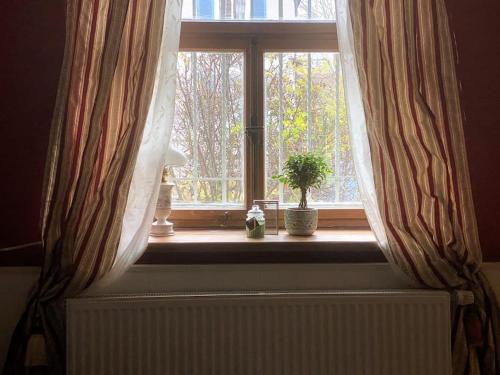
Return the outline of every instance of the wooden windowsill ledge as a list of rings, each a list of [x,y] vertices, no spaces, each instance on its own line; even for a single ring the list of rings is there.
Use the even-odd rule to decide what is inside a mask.
[[[150,237],[148,248],[136,264],[227,264],[250,263],[254,264],[263,263],[374,263],[387,262],[378,247],[375,239],[370,230],[331,230],[323,229],[317,230],[314,236],[304,237],[290,236],[282,229],[279,235],[267,235],[262,239],[248,239],[244,230],[189,230],[179,229],[173,237]],[[41,266],[43,262],[43,252],[40,244],[12,251],[0,253],[0,267],[25,266]]]
[[[320,229],[312,236],[289,236],[285,230],[280,230],[280,235],[267,235],[262,239],[251,239],[247,238],[244,230],[191,230],[179,229],[174,236],[164,237],[150,237],[148,249],[137,264],[213,264],[258,263],[360,263],[387,262],[378,247],[373,233],[368,230],[340,230]]]

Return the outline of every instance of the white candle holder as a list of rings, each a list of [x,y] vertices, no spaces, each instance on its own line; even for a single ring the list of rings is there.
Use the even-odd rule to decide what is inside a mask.
[[[170,236],[175,234],[173,227],[173,223],[167,220],[171,213],[172,188],[175,185],[167,182],[162,182],[160,185],[160,189],[155,214],[156,221],[153,222],[151,229],[151,236]]]
[[[165,164],[161,178],[160,191],[158,194],[158,202],[156,206],[155,216],[156,220],[151,227],[151,235],[156,237],[171,236],[175,235],[174,228],[174,224],[167,220],[172,210],[172,189],[175,185],[170,182],[168,182],[169,178],[168,176],[169,168],[174,167],[180,167],[186,164],[187,162],[186,156],[181,152],[172,147],[169,147],[165,159]]]
[[[165,165],[162,176],[159,193],[155,214],[156,221],[154,221],[151,227],[150,235],[159,237],[166,236],[170,236],[175,234],[172,223],[167,220],[171,213],[172,191],[174,184],[169,182],[169,168],[182,166],[186,164],[187,160],[184,154],[177,150],[171,147],[169,147],[166,154]]]

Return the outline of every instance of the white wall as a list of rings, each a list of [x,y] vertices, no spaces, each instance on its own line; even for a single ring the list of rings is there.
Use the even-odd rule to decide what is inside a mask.
[[[90,291],[90,294],[113,294],[170,292],[275,290],[321,290],[344,289],[398,289],[412,287],[395,275],[388,264],[283,264],[241,265],[229,265],[135,266],[114,284],[97,291]],[[23,310],[29,290],[37,278],[39,269],[30,267],[12,267],[8,268],[0,268],[0,369],[2,368],[12,331]],[[484,270],[500,297],[500,263],[484,264]]]

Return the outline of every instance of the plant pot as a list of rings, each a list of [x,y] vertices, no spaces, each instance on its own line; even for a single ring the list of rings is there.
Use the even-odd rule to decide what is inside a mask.
[[[318,210],[314,208],[301,209],[299,208],[289,208],[285,210],[284,220],[285,222],[285,227],[287,231],[290,235],[305,236],[312,235],[317,228],[318,218]]]

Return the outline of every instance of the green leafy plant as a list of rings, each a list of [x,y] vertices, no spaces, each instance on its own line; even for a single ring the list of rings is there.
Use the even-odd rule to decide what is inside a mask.
[[[273,179],[277,180],[293,189],[300,189],[301,195],[299,206],[302,210],[307,208],[307,192],[312,188],[319,188],[326,178],[332,171],[327,164],[325,160],[322,156],[312,153],[307,153],[290,156],[283,167],[282,174],[273,176]]]

